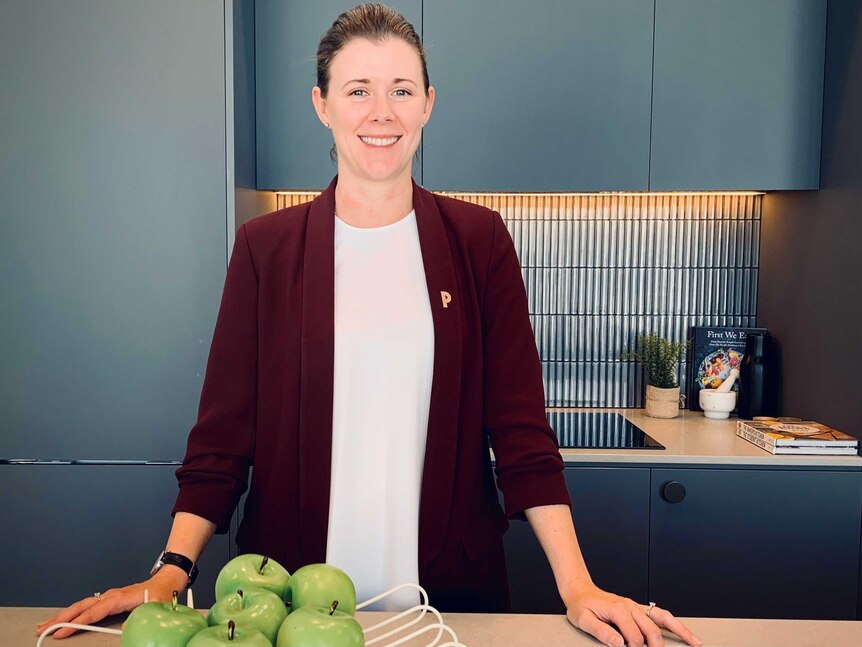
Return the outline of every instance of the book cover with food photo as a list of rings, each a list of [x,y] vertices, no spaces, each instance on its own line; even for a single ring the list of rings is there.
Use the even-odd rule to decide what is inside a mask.
[[[763,418],[754,421],[742,420],[737,421],[737,435],[774,454],[796,453],[803,454],[839,454],[856,455],[858,447],[858,439],[819,422],[813,421],[790,420],[785,418]]]
[[[695,326],[690,328],[689,340],[691,341],[688,362],[686,404],[691,411],[701,411],[699,400],[700,390],[706,388],[715,389],[729,376],[731,369],[739,368],[744,356],[747,336],[751,334],[766,334],[767,328],[715,327]],[[738,390],[738,381],[733,387],[734,392]]]

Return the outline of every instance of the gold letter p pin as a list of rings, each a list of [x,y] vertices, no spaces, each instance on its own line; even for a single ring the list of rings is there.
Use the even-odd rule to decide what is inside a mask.
[[[448,304],[452,301],[452,297],[450,293],[446,291],[440,291],[441,298],[442,300],[443,308],[448,308]]]

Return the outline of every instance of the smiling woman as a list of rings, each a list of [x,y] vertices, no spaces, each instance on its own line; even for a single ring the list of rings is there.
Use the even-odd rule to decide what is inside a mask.
[[[363,5],[341,15],[321,40],[317,57],[317,84],[312,91],[312,102],[322,123],[334,133],[333,157],[338,159],[340,184],[347,182],[403,183],[410,177],[412,160],[421,140],[421,132],[431,115],[436,92],[429,82],[424,50],[414,28],[399,14],[381,5]],[[350,215],[343,211],[341,218],[350,223]]]
[[[420,143],[422,128],[430,117],[434,101],[434,87],[422,87],[422,66],[414,48],[399,38],[390,37],[377,42],[362,38],[353,38],[332,59],[327,87],[316,86],[312,92],[314,106],[321,121],[332,130],[339,161],[339,175],[345,171],[366,181],[391,182],[405,174],[409,177],[413,157]]]
[[[695,645],[699,642],[668,610],[608,593],[593,585],[576,538],[557,440],[545,416],[542,375],[517,253],[501,216],[488,208],[428,192],[411,180],[411,163],[435,100],[418,34],[401,15],[380,4],[364,4],[340,15],[320,42],[313,104],[320,121],[333,132],[339,174],[315,200],[254,219],[238,229],[213,337],[198,414],[181,468],[174,523],[166,548],[176,559],[157,564],[149,580],[82,600],[49,621],[93,622],[139,605],[145,588],[152,599],[165,600],[188,584],[187,566],[194,564],[214,532],[227,532],[253,463],[254,471],[236,541],[239,552],[269,555],[292,572],[308,564],[327,562],[349,573],[361,600],[405,582],[421,584],[441,611],[508,612],[509,591],[502,537],[510,519],[528,520],[549,559],[570,622],[607,644],[662,646],[661,626]],[[407,596],[388,600],[401,609],[414,605],[418,599]],[[496,457],[496,486],[488,445]],[[500,507],[497,485],[504,496],[505,511]]]

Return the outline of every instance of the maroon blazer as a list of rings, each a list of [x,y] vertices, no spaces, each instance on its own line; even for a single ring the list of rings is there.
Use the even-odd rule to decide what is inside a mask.
[[[508,589],[501,539],[510,518],[523,518],[524,509],[545,504],[569,504],[556,437],[546,421],[540,362],[529,318],[525,290],[513,242],[498,212],[431,193],[413,183],[413,201],[434,326],[434,365],[419,518],[419,578],[434,605],[446,611],[505,611],[508,607]],[[236,541],[240,551],[271,555],[291,572],[303,564],[325,561],[330,488],[334,342],[334,196],[337,179],[313,202],[258,217],[238,229],[208,361],[197,421],[190,433],[183,465],[176,471],[180,491],[172,512],[190,512],[215,522],[218,533],[226,532],[238,501],[247,486],[250,465],[254,473]],[[499,505],[488,442],[495,455],[497,482],[505,500],[505,514]]]

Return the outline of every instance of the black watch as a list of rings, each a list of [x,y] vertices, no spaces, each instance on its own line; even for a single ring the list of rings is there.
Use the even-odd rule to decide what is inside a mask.
[[[152,568],[150,572],[151,576],[155,574],[161,567],[168,564],[176,566],[183,570],[188,576],[188,587],[192,586],[198,574],[198,570],[197,565],[188,558],[180,554],[166,551],[162,551]]]

